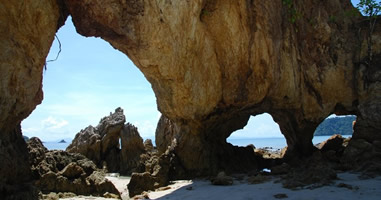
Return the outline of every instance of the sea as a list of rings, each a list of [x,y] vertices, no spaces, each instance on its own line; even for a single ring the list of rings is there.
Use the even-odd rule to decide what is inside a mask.
[[[227,141],[228,142],[234,145],[239,146],[246,146],[250,144],[252,144],[257,148],[264,148],[266,147],[274,149],[281,149],[287,146],[285,138],[281,137],[273,137],[271,138],[228,138]],[[64,143],[54,142],[45,142],[43,143],[46,148],[50,150],[65,150],[66,148],[71,142]],[[315,145],[320,143],[326,140],[332,136],[314,136],[313,140],[313,144]],[[351,135],[345,135],[342,137],[346,138],[351,137]],[[151,141],[154,143],[154,140]]]

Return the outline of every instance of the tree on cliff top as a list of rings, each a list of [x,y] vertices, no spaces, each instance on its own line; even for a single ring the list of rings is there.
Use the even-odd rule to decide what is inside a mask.
[[[360,0],[356,7],[359,9],[359,10],[363,15],[368,17],[369,23],[369,29],[367,37],[368,53],[368,66],[370,66],[372,62],[372,56],[373,58],[372,51],[372,44],[373,44],[372,40],[372,36],[375,26],[378,16],[381,12],[381,2],[377,2],[376,0]]]

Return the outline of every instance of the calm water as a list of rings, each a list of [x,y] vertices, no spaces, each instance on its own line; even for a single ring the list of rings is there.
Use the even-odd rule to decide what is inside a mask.
[[[228,137],[227,142],[228,142],[234,145],[241,146],[246,146],[250,144],[253,144],[256,148],[271,147],[275,149],[280,149],[286,146],[286,142],[285,138],[256,138],[236,139],[229,139]],[[56,149],[61,150],[65,150],[66,148],[70,143],[70,142],[66,143],[50,142],[46,142],[45,141],[44,146],[50,150]],[[315,136],[313,139],[313,143],[316,144],[320,143],[326,140],[332,136]],[[345,136],[342,137],[352,137],[349,135]]]
[[[228,137],[227,142],[228,142],[234,145],[241,146],[246,146],[250,144],[253,144],[256,148],[271,147],[275,149],[281,149],[286,146],[287,146],[285,138],[257,138],[237,139],[229,139]],[[330,138],[332,136],[314,136],[313,141],[314,145],[322,142]],[[352,136],[350,135],[346,135],[345,138],[350,137]]]
[[[49,150],[65,150],[68,145],[69,147],[70,142],[65,143],[51,142],[44,142],[43,145]]]

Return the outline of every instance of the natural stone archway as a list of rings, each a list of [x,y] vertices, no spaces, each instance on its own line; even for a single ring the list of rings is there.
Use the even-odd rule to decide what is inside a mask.
[[[228,163],[239,162],[229,153],[235,151],[223,143],[230,133],[245,126],[250,115],[267,112],[272,115],[286,137],[289,148],[287,154],[291,156],[308,156],[313,150],[311,139],[316,126],[331,113],[340,112],[354,113],[358,116],[353,140],[344,155],[361,155],[365,152],[379,152],[381,123],[380,111],[380,67],[381,33],[379,20],[374,33],[374,63],[370,66],[363,62],[366,58],[365,37],[368,25],[361,23],[361,17],[346,17],[345,13],[353,8],[349,0],[332,0],[328,1],[312,0],[293,1],[292,7],[302,16],[295,21],[290,20],[290,8],[280,1],[211,1],[207,0],[185,1],[137,1],[97,0],[87,1],[65,0],[65,5],[72,16],[77,32],[85,36],[101,37],[130,57],[151,84],[156,95],[159,109],[176,127],[174,151],[180,162],[190,175],[212,174],[221,168],[237,170],[229,167]],[[23,145],[18,124],[42,101],[41,81],[44,60],[66,8],[60,7],[58,1],[7,1],[0,4],[1,23],[0,50],[5,55],[0,58],[1,91],[0,104],[1,156],[7,159],[20,156],[19,163],[26,164],[21,158],[27,152],[14,145]],[[0,185],[28,180],[28,172],[15,161],[8,165],[15,168],[17,177],[0,168]],[[251,153],[243,149],[241,155]],[[256,167],[256,161],[249,167]],[[9,182],[11,174],[14,181]],[[356,153],[355,148],[363,151]]]
[[[289,147],[288,154],[295,156],[308,156],[313,152],[312,137],[316,126],[331,113],[339,109],[354,112],[372,92],[359,87],[363,81],[362,74],[356,63],[362,60],[365,56],[358,51],[363,37],[357,33],[361,24],[356,23],[356,17],[339,17],[337,22],[330,20],[330,16],[342,16],[353,8],[350,1],[301,1],[293,2],[293,7],[302,17],[294,22],[290,20],[289,8],[280,1],[175,1],[127,1],[122,3],[117,1],[83,1],[65,0],[78,32],[85,36],[95,36],[103,38],[116,48],[127,54],[151,83],[157,98],[159,110],[178,127],[178,134],[176,152],[186,169],[197,172],[215,172],[209,161],[220,160],[218,152],[222,149],[224,140],[231,132],[244,126],[250,114],[266,112],[270,113],[279,125],[286,138]],[[374,48],[375,52],[379,52],[379,48]]]

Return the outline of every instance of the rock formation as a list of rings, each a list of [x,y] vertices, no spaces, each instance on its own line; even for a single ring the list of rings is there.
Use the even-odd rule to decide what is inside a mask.
[[[110,113],[110,115],[102,119],[96,128],[92,126],[89,126],[77,134],[71,144],[66,149],[68,152],[79,153],[94,161],[98,167],[107,167],[108,172],[119,172],[122,174],[130,174],[140,165],[140,155],[146,152],[144,147],[143,140],[140,136],[136,127],[129,123],[125,124],[125,117],[121,108],[117,108],[114,113]]]
[[[359,48],[364,42],[366,27],[360,23],[359,17],[344,15],[353,9],[350,1],[341,1],[337,0],[325,2],[309,0],[293,1],[290,7],[279,1],[162,1],[155,3],[136,1],[105,3],[101,1],[88,2],[67,0],[66,4],[78,32],[85,36],[95,36],[103,38],[116,48],[128,55],[150,82],[156,95],[159,110],[178,127],[176,154],[187,169],[195,174],[203,174],[216,173],[228,163],[219,156],[231,150],[225,140],[232,132],[245,126],[250,116],[266,112],[271,113],[287,140],[288,148],[286,156],[309,156],[314,150],[312,139],[314,130],[326,117],[333,113],[342,114],[357,114],[358,118],[357,130],[364,126],[364,134],[370,128],[375,136],[380,129],[380,117],[370,113],[370,108],[377,110],[381,109],[378,105],[379,85],[377,77],[370,81],[364,77],[370,68],[360,63],[366,58],[365,47]],[[374,58],[380,54],[380,40],[374,39]],[[300,16],[295,20],[290,20],[294,17],[290,9],[296,10]],[[376,39],[380,32],[378,28],[374,34]],[[375,61],[372,66],[380,64]],[[227,160],[238,157],[234,155]]]
[[[36,182],[37,187],[44,193],[55,192],[71,192],[80,195],[95,195],[102,196],[107,192],[119,196],[119,192],[112,183],[105,178],[105,172],[97,168],[95,164],[81,154],[70,153],[58,150],[50,151],[46,149],[38,138],[32,138],[27,142],[30,155],[30,161],[34,177],[37,181]]]
[[[55,32],[64,18],[67,9],[73,19],[77,32],[85,36],[101,37],[130,58],[143,73],[151,84],[157,98],[158,108],[176,129],[168,136],[172,141],[162,140],[163,149],[170,144],[179,162],[190,175],[215,175],[220,171],[242,171],[259,167],[251,149],[238,149],[225,142],[232,132],[245,126],[250,116],[268,112],[279,125],[288,143],[286,158],[309,157],[316,150],[311,141],[316,127],[330,114],[357,114],[353,138],[343,153],[343,158],[357,157],[348,161],[356,165],[367,159],[376,160],[380,152],[381,130],[381,75],[381,38],[380,20],[378,20],[373,35],[373,63],[368,63],[366,37],[369,30],[367,22],[363,17],[352,15],[353,7],[349,0],[332,0],[328,1],[310,0],[293,1],[288,5],[279,0],[269,1],[211,1],[207,0],[189,1],[136,1],[96,0],[88,1],[64,0],[64,6],[60,6],[60,1],[8,1],[0,4],[1,27],[0,50],[4,56],[0,57],[0,94],[0,116],[1,160],[11,160],[5,165],[2,161],[0,171],[0,187],[29,179],[25,159],[12,160],[13,157],[22,158],[26,156],[25,142],[21,142],[20,123],[42,100],[41,81],[44,61]],[[9,166],[17,171],[17,176],[11,176],[6,170]],[[245,163],[249,157],[251,163],[242,167],[228,163]],[[114,155],[110,149],[102,148],[102,154]],[[89,127],[89,131],[104,131]],[[96,142],[101,135],[91,139]],[[106,140],[98,145],[107,144]],[[94,157],[101,156],[95,152]],[[18,181],[9,182],[11,178]],[[111,156],[107,159],[117,159]]]
[[[45,63],[45,59],[48,53],[54,38],[55,33],[65,20],[67,15],[61,5],[62,2],[58,1],[43,0],[39,1],[30,1],[22,0],[20,1],[1,1],[0,6],[0,98],[0,194],[0,199],[34,199],[33,191],[29,194],[25,183],[31,181],[31,174],[28,163],[26,144],[22,137],[20,126],[21,121],[29,115],[42,100],[43,95],[42,90],[42,73]],[[23,191],[19,190],[23,187]]]

